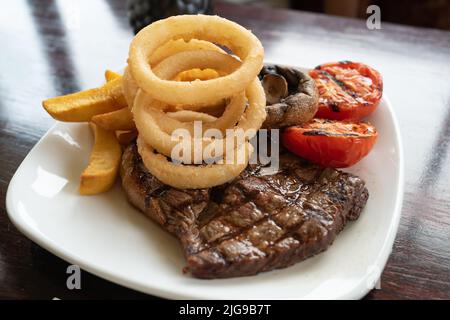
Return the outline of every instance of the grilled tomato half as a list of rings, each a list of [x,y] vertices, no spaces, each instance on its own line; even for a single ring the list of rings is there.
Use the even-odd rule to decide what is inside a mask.
[[[337,120],[348,120],[357,121],[369,115],[375,110],[379,103],[382,96],[383,86],[382,78],[379,72],[365,64],[347,61],[336,62],[323,64],[310,71],[310,76],[314,79],[319,92],[319,107],[315,117]]]
[[[363,122],[346,122],[323,119],[314,119],[309,122],[301,126],[295,126],[287,128],[283,133],[282,138],[283,144],[287,149],[295,154],[312,162],[326,167],[341,168],[351,166],[359,161],[368,154],[376,142],[377,136],[376,128],[371,124]]]

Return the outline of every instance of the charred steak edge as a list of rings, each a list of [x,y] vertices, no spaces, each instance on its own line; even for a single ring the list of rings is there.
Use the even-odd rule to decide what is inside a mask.
[[[148,172],[142,162],[135,143],[131,143],[124,151],[121,168],[122,184],[128,199],[132,204],[166,230],[178,238],[183,248],[187,264],[185,271],[199,278],[222,278],[253,275],[265,271],[286,267],[326,250],[348,221],[358,218],[368,198],[368,192],[362,179],[353,175],[336,170],[312,165],[288,153],[280,154],[280,167],[277,173],[265,176],[261,166],[251,165],[238,177],[228,184],[214,188],[194,190],[179,190],[163,184]]]

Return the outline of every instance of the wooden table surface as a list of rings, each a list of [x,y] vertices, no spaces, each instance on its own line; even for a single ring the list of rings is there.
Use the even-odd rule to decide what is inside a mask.
[[[450,32],[406,27],[382,23],[382,30],[367,30],[364,21],[347,19],[300,12],[244,7],[218,3],[216,12],[253,30],[262,41],[266,51],[266,60],[280,63],[310,66],[333,60],[354,60],[366,62],[380,71],[384,75],[385,93],[390,97],[400,124],[405,153],[405,194],[401,220],[393,251],[381,279],[381,290],[374,290],[368,294],[367,299],[450,298],[450,69]],[[40,107],[43,98],[67,93],[90,87],[101,81],[104,69],[124,66],[132,31],[127,22],[125,1],[84,0],[80,1],[19,0],[9,2],[0,12],[0,124],[0,209],[0,298],[38,299],[111,298],[152,298],[84,273],[82,290],[67,290],[66,285],[66,263],[24,237],[9,221],[5,207],[5,197],[9,181],[17,168],[29,151],[54,122]]]

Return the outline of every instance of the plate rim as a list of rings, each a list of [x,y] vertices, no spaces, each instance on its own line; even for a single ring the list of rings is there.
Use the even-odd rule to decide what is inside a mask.
[[[186,294],[177,293],[176,290],[169,290],[157,283],[153,283],[144,285],[138,281],[134,281],[122,276],[118,276],[106,270],[93,265],[88,261],[68,251],[50,240],[44,235],[19,218],[21,215],[15,212],[12,196],[12,190],[17,183],[17,177],[23,165],[28,158],[43,142],[54,129],[64,123],[56,121],[31,149],[19,165],[9,183],[6,195],[6,210],[10,220],[18,230],[28,238],[46,250],[59,257],[69,263],[78,265],[82,269],[101,278],[119,285],[147,294],[169,299],[209,299],[206,295],[196,293]],[[381,276],[391,252],[397,233],[401,216],[404,193],[404,155],[402,139],[396,115],[389,98],[384,93],[382,99],[384,100],[389,112],[388,112],[394,127],[396,148],[398,151],[398,160],[399,166],[397,184],[397,189],[393,214],[388,232],[381,249],[379,251],[374,267],[379,268]],[[368,276],[366,274],[352,290],[345,294],[336,296],[329,299],[359,299],[363,297],[372,289],[367,286],[366,281]],[[294,300],[303,298],[294,296],[290,299]],[[228,299],[225,297],[220,299]]]

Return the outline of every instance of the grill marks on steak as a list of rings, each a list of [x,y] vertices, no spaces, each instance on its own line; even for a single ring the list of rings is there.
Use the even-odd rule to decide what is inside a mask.
[[[142,163],[135,144],[131,144],[124,152],[121,172],[123,185],[129,201],[179,239],[184,250],[187,261],[186,271],[199,278],[220,278],[250,275],[265,271],[288,266],[321,252],[329,246],[348,221],[357,219],[368,198],[368,193],[363,181],[358,177],[332,169],[315,166],[287,153],[280,155],[280,169],[274,174],[264,174],[264,168],[258,165],[251,165],[237,178],[228,184],[214,188],[194,190],[179,190],[163,184],[148,172]]]

